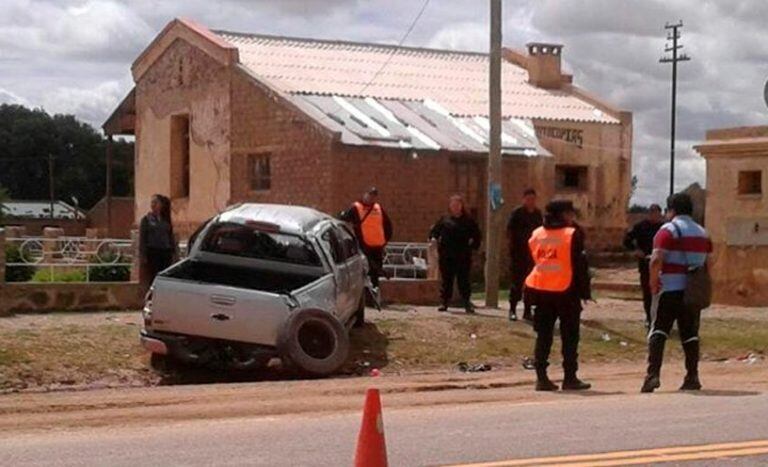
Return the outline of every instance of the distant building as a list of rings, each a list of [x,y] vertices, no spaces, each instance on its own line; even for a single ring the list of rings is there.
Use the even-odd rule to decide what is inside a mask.
[[[768,126],[709,130],[705,141],[694,148],[707,160],[707,185],[706,224],[714,244],[712,271],[715,288],[715,299],[719,302],[758,306],[768,306],[768,192]]]
[[[26,235],[41,235],[44,227],[58,227],[63,229],[67,235],[84,235],[88,223],[86,213],[81,210],[62,201],[53,202],[53,215],[51,215],[51,201],[39,201],[11,200],[0,205],[3,213],[3,223],[7,226],[17,226],[24,227]]]
[[[339,41],[330,41],[214,31],[189,21],[177,19],[168,24],[131,66],[136,86],[103,126],[108,135],[135,134],[135,221],[147,211],[152,193],[167,193],[173,200],[175,229],[183,236],[229,204],[246,201],[305,204],[333,214],[348,206],[367,186],[377,185],[394,223],[396,241],[425,241],[430,224],[446,212],[447,196],[457,192],[466,195],[471,212],[482,221],[486,198],[485,180],[488,145],[488,54]],[[526,187],[537,188],[543,201],[553,197],[572,199],[582,214],[581,222],[589,231],[593,247],[619,243],[623,231],[631,177],[632,120],[630,112],[620,111],[575,86],[561,70],[562,45],[531,43],[525,52],[503,49],[503,185],[508,213]]]

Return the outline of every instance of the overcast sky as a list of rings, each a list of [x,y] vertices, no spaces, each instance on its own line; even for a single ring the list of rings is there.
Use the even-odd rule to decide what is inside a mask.
[[[634,113],[634,171],[640,182],[636,200],[644,203],[663,199],[668,185],[670,66],[658,64],[665,42],[664,22],[684,19],[682,44],[693,60],[680,65],[678,104],[678,188],[704,179],[704,164],[690,149],[710,127],[768,124],[768,113],[761,95],[768,71],[768,0],[504,0],[504,45],[518,47],[532,40],[563,42],[566,69],[574,74],[575,83]],[[178,0],[3,0],[0,18],[0,102],[16,102],[46,109],[52,113],[72,113],[97,127],[132,86],[129,65],[168,21],[177,16],[189,17],[212,28],[299,36],[396,43],[422,5],[422,0]],[[488,2],[481,0],[432,0],[406,44],[410,45],[485,51],[488,43]]]

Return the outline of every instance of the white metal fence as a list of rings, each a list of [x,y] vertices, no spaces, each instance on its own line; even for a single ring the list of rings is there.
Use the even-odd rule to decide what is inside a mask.
[[[15,260],[6,257],[6,268],[32,268],[36,271],[48,269],[52,279],[56,271],[67,270],[67,271],[80,270],[85,272],[85,281],[90,281],[92,273],[96,268],[102,269],[119,267],[131,270],[133,259],[133,245],[131,240],[119,239],[104,239],[81,237],[24,237],[20,238],[7,238],[6,243],[17,248],[18,254]]]
[[[427,277],[428,271],[428,255],[429,243],[411,243],[393,242],[386,245],[383,267],[390,277],[402,279],[423,279]]]

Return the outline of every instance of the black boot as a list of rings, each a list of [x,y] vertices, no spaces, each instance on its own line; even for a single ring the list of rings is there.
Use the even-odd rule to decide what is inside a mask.
[[[652,393],[656,389],[660,388],[660,380],[659,376],[655,375],[647,375],[641,388],[641,393]]]
[[[547,374],[546,368],[537,368],[536,371],[537,375],[537,379],[535,389],[537,391],[550,391],[548,392],[556,391],[560,388],[550,380]]]
[[[700,347],[698,339],[683,343],[683,347],[685,355],[685,364],[687,372],[686,376],[680,390],[700,390],[702,387],[698,375],[699,349]]]
[[[566,371],[564,379],[562,385],[562,390],[586,390],[591,388],[591,384],[585,382],[579,379],[576,375],[576,371]]]
[[[663,358],[664,349],[666,337],[660,334],[652,334],[649,339],[648,367],[647,374],[641,389],[641,393],[651,393],[656,389],[660,387],[660,374]]]
[[[474,304],[470,301],[466,301],[465,304],[465,312],[468,314],[475,314],[475,308]]]

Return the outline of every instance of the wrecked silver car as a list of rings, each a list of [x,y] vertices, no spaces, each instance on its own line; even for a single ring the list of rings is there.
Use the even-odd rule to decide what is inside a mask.
[[[248,369],[263,367],[275,356],[312,375],[326,375],[336,372],[346,360],[349,349],[348,331],[358,313],[365,313],[368,262],[360,251],[355,236],[344,223],[310,208],[267,204],[244,204],[229,209],[207,222],[191,242],[188,257],[159,274],[147,296],[141,340],[143,346],[153,354],[153,363],[161,363],[168,359],[209,366]]]

